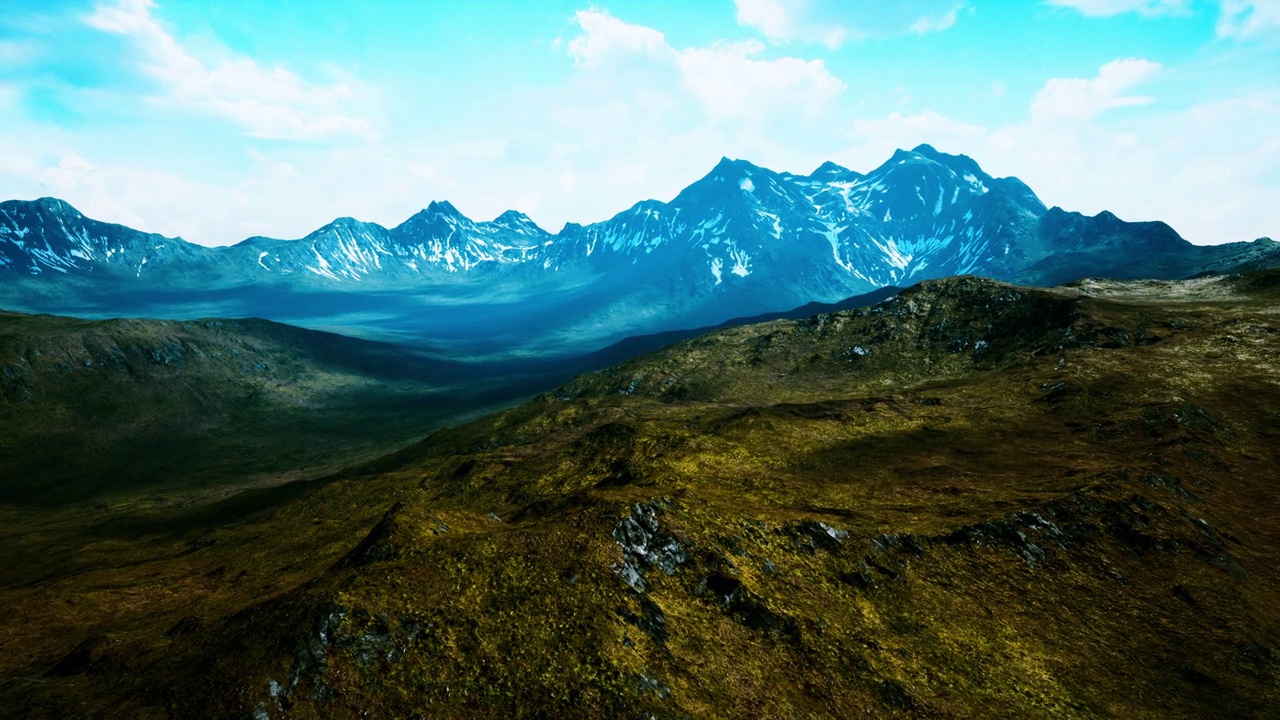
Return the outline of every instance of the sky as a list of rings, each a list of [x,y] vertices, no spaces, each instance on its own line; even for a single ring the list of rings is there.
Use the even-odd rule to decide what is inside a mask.
[[[1091,214],[1107,209],[1127,220],[1165,220],[1190,241],[1205,244],[1280,236],[1280,0],[682,0],[497,0],[465,2],[295,0],[0,0],[0,199],[63,198],[91,217],[208,245],[227,245],[255,235],[295,239],[342,215],[394,226],[434,200],[447,200],[478,221],[516,208],[553,233],[566,223],[602,221],[643,199],[669,200],[726,156],[780,171],[807,174],[827,159],[862,173],[921,143],[974,158],[991,175],[1020,177],[1049,205]]]

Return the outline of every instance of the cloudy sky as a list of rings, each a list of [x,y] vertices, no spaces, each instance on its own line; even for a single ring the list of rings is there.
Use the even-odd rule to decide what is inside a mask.
[[[699,2],[528,0],[453,2],[298,0],[5,0],[0,19],[0,199],[56,195],[90,216],[211,245],[234,243],[250,235],[297,238],[340,215],[395,225],[434,199],[446,199],[481,221],[514,207],[554,232],[566,221],[600,221],[644,198],[669,199],[727,155],[781,171],[808,173],[827,159],[865,173],[897,149],[928,142],[944,152],[970,154],[992,175],[1018,175],[1049,204],[1092,214],[1107,208],[1128,220],[1163,219],[1195,243],[1214,243],[1280,235],[1280,0],[902,0],[707,0]]]

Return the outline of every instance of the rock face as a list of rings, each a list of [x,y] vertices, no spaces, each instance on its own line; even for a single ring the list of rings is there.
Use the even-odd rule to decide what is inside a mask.
[[[1164,223],[1127,223],[1106,212],[1092,218],[1046,206],[1017,178],[992,178],[969,157],[948,155],[925,145],[902,151],[866,175],[827,162],[808,176],[774,172],[745,161],[725,159],[669,202],[644,201],[606,221],[549,233],[513,210],[486,223],[469,220],[447,202],[435,202],[394,229],[343,217],[296,241],[254,237],[231,247],[205,248],[92,220],[57,199],[0,202],[0,303],[15,309],[76,314],[189,316],[191,303],[221,302],[226,309],[199,311],[204,314],[255,315],[307,325],[330,322],[339,311],[352,314],[351,323],[372,331],[450,332],[452,324],[472,329],[479,314],[485,335],[514,334],[563,343],[566,338],[587,338],[589,344],[633,334],[712,325],[733,317],[785,310],[811,302],[830,303],[885,287],[964,273],[1046,286],[1088,275],[1177,278],[1202,272],[1266,266],[1280,258],[1280,247],[1267,240],[1210,247],[1191,246]]]

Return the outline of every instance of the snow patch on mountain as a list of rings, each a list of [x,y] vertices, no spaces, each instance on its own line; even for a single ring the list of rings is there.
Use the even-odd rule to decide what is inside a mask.
[[[229,248],[204,248],[90,220],[57,200],[0,203],[0,272],[125,275],[162,288],[169,278],[181,278],[185,288],[207,281],[225,287],[255,283],[310,283],[308,291],[343,285],[411,292],[424,288],[481,287],[490,283],[513,289],[571,285],[577,287],[662,286],[670,294],[674,283],[691,283],[687,296],[661,298],[663,305],[703,301],[705,288],[743,289],[752,302],[788,307],[793,300],[833,301],[893,283],[967,272],[1006,276],[1044,256],[1032,229],[1047,210],[1025,185],[1013,178],[992,179],[973,160],[923,146],[896,152],[891,159],[864,175],[828,162],[807,176],[775,172],[741,160],[724,160],[668,202],[645,200],[606,220],[584,226],[570,223],[553,235],[521,213],[509,210],[486,222],[472,221],[448,202],[434,202],[394,228],[343,217],[296,241],[253,237]]]

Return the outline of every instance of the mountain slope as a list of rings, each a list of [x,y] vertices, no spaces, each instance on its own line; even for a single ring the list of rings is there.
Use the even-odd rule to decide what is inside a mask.
[[[183,322],[144,320],[83,321],[67,318],[0,313],[0,492],[0,503],[47,502],[241,484],[247,481],[277,482],[315,475],[360,458],[391,451],[460,416],[529,393],[529,383],[550,383],[538,373],[554,375],[548,368],[491,368],[437,360],[420,351],[296,328],[261,320],[202,320]]]
[[[204,270],[218,251],[158,235],[139,232],[123,226],[101,222],[85,217],[67,203],[53,198],[42,198],[32,202],[8,201],[0,204],[0,271],[33,275],[95,273],[142,277],[180,268],[187,270]]]
[[[1266,716],[1280,699],[1280,601],[1277,475],[1280,274],[1274,272],[1177,282],[1092,281],[1044,291],[967,277],[924,283],[871,307],[719,331],[577,380],[524,406],[436,434],[418,446],[351,471],[308,496],[220,526],[176,531],[154,524],[134,547],[117,543],[110,567],[27,588],[16,575],[0,594],[0,611],[23,622],[2,657],[4,702],[32,718],[81,713],[125,717],[213,714],[265,717],[484,716],[668,717],[747,716],[999,717],[1052,715],[1177,718]],[[105,612],[127,592],[132,610]]]
[[[525,359],[510,362],[444,360],[434,348],[367,341],[260,320],[205,319],[192,321],[126,320],[90,321],[51,316],[0,313],[0,503],[67,501],[105,495],[116,497],[202,486],[230,494],[253,478],[284,482],[407,445],[442,424],[546,390],[580,372],[597,369],[705,332],[706,328],[630,338],[595,353],[549,362]],[[845,300],[840,306],[808,306],[779,313],[775,317],[805,317],[818,310],[865,306],[898,291],[894,288]],[[757,322],[767,318],[736,318],[725,326]]]
[[[303,271],[331,281],[394,280],[433,272],[464,272],[489,265],[528,262],[551,236],[522,214],[510,211],[489,222],[476,223],[465,217],[447,202],[434,202],[427,208],[390,230],[373,223],[364,223],[351,218],[340,218],[299,240],[285,241],[254,237],[237,245],[229,254],[256,254],[257,268],[251,268],[257,276],[265,272],[288,275]]]
[[[727,158],[667,203],[648,199],[603,222],[547,233],[521,214],[509,211],[489,222],[471,221],[446,202],[437,202],[392,229],[343,217],[297,241],[252,238],[229,248],[203,248],[89,220],[59,200],[0,202],[0,302],[17,309],[78,315],[263,316],[296,324],[375,336],[439,337],[474,352],[587,352],[628,336],[717,324],[730,318],[786,310],[809,302],[832,303],[887,286],[961,274],[975,274],[1030,284],[1051,285],[1085,276],[1180,278],[1205,272],[1264,267],[1280,262],[1280,247],[1268,241],[1206,247],[1191,245],[1162,223],[1127,223],[1106,212],[1092,218],[1047,207],[1017,178],[993,178],[967,156],[952,156],[923,144],[911,151],[898,150],[886,163],[864,175],[828,162],[808,176],[781,173]]]

